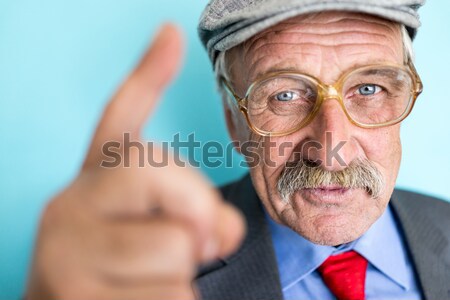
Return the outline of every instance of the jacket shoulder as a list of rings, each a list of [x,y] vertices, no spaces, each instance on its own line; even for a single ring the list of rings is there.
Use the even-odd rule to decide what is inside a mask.
[[[449,237],[450,235],[450,202],[443,199],[423,194],[400,189],[396,189],[392,196],[393,205],[399,210],[406,212],[411,216],[413,215],[418,216],[425,216],[444,232],[446,232]]]
[[[395,189],[393,194],[393,198],[397,201],[401,202],[405,205],[411,206],[416,209],[424,209],[427,211],[433,211],[446,213],[450,213],[450,202],[443,199],[428,195],[420,193],[409,191],[402,189]]]
[[[253,185],[249,174],[247,174],[238,179],[226,184],[219,187],[219,190],[223,198],[228,202],[240,208],[244,203],[237,202],[237,198],[251,198],[254,193]]]

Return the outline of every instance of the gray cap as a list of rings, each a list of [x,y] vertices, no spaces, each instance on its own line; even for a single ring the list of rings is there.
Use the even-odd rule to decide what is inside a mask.
[[[415,37],[417,29],[420,25],[419,16],[417,12],[418,8],[424,4],[425,0],[211,0],[205,9],[201,17],[198,29],[200,38],[206,49],[214,66],[218,53],[229,49],[245,41],[265,29],[287,19],[301,14],[332,10],[362,12],[382,17],[406,25],[411,38]]]

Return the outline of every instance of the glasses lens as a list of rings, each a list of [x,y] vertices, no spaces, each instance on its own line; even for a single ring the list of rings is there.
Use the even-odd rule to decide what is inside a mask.
[[[317,84],[310,79],[299,75],[281,75],[264,80],[252,87],[247,95],[248,105],[248,116],[252,124],[259,129],[268,132],[284,132],[295,128],[307,119],[313,110],[318,98]]]
[[[397,120],[403,117],[409,111],[412,100],[413,81],[410,74],[402,69],[394,67],[383,67],[379,68],[362,69],[354,72],[345,80],[342,91],[343,101],[347,111],[353,120],[362,124],[371,125],[380,124]]]

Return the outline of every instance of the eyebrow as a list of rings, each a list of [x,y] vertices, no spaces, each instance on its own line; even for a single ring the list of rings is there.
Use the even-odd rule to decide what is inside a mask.
[[[300,73],[309,75],[309,73],[304,70],[292,67],[284,68],[279,68],[275,67],[273,68],[268,68],[270,69],[263,71],[265,72],[260,72],[256,73],[256,75],[251,77],[250,80],[252,82],[256,81],[270,74],[284,72]]]
[[[251,77],[250,80],[252,82],[256,81],[268,75],[273,73],[286,72],[301,73],[306,75],[311,76],[320,80],[320,79],[303,69],[292,67],[282,68],[274,67],[268,69],[263,72],[259,72],[254,76]],[[364,67],[374,65],[396,65],[401,66],[402,64],[395,63],[393,62],[380,59],[374,59],[376,60],[371,60],[366,63],[355,63],[350,66],[340,73],[337,79],[341,77],[345,74],[353,70]]]

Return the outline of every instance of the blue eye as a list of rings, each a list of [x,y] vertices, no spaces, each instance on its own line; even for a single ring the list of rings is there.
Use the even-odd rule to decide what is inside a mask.
[[[274,97],[279,101],[285,101],[283,102],[294,100],[298,98],[298,95],[295,93],[291,91],[285,91],[283,92],[278,94]]]
[[[364,96],[368,96],[373,95],[380,92],[381,91],[381,87],[377,85],[371,84],[367,84],[360,86],[357,91],[357,93]]]

